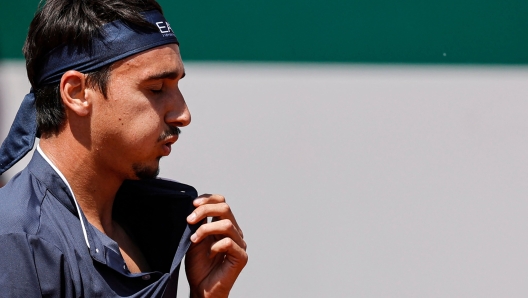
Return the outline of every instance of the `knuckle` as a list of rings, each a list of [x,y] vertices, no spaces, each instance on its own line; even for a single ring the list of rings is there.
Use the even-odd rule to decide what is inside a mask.
[[[222,203],[222,207],[221,205],[222,211],[224,213],[229,213],[231,210],[230,206],[226,203]]]
[[[205,224],[201,226],[196,230],[196,234],[199,236],[205,235],[208,234],[209,230],[209,229],[208,225],[205,225]]]
[[[244,266],[247,264],[248,260],[248,255],[245,251],[242,256],[242,258]]]
[[[229,220],[226,220],[222,221],[222,223],[224,230],[229,230],[233,228],[233,223]]]
[[[216,195],[219,201],[221,202],[225,202],[226,201],[224,196],[218,194]]]
[[[233,246],[234,245],[234,241],[230,238],[227,237],[222,240],[223,241],[225,246],[229,248]]]

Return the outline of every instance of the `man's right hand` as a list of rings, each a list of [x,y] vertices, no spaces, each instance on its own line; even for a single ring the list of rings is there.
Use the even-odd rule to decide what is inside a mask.
[[[188,223],[195,224],[212,216],[212,222],[203,224],[191,237],[192,244],[186,256],[185,266],[191,292],[191,297],[211,297],[220,298],[227,297],[239,274],[248,262],[248,256],[246,252],[247,246],[244,240],[242,231],[238,225],[232,212],[224,197],[220,195],[212,195],[206,194],[198,197],[193,203],[196,208],[187,219]]]

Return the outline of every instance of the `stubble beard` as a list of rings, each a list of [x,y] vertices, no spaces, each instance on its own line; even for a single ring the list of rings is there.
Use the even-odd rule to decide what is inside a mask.
[[[159,166],[155,166],[155,167],[142,164],[133,164],[132,166],[134,173],[137,178],[141,180],[148,179],[153,179],[157,177],[159,173]]]

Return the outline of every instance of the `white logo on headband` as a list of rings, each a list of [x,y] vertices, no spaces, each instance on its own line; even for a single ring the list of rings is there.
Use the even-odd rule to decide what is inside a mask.
[[[173,36],[174,34],[174,33],[168,22],[160,21],[162,22],[156,22],[156,24],[160,31],[164,37],[169,36]]]

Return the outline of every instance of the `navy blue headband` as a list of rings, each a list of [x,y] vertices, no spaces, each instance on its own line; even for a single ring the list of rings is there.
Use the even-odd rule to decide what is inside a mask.
[[[40,87],[46,85],[59,83],[63,74],[67,71],[74,70],[84,73],[92,72],[104,66],[138,53],[166,44],[179,44],[169,24],[160,12],[154,10],[142,13],[146,20],[156,26],[159,30],[146,31],[126,24],[119,20],[103,25],[101,36],[93,39],[91,43],[91,48],[87,50],[82,50],[66,45],[59,46],[47,54],[44,65],[35,79],[35,84]],[[33,147],[37,132],[35,98],[32,91],[24,98],[7,137],[0,148],[0,175],[9,169],[27,154]]]

